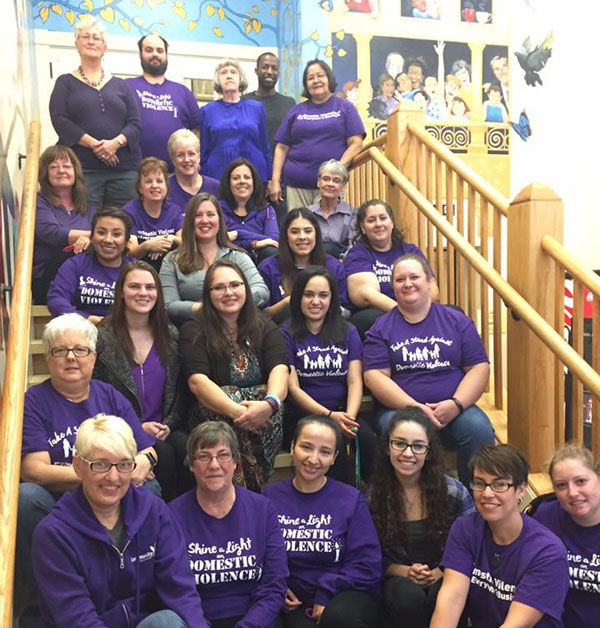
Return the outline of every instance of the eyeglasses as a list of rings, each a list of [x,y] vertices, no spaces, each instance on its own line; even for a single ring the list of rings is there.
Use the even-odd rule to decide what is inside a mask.
[[[210,288],[210,292],[214,292],[217,294],[225,294],[228,289],[234,292],[240,291],[244,286],[244,282],[240,281],[233,281],[228,284],[218,284]]]
[[[206,452],[202,452],[194,456],[194,459],[202,464],[210,464],[215,457],[219,463],[226,463],[231,461],[233,457],[231,451],[222,451],[215,455],[212,455]]]
[[[403,440],[391,439],[389,443],[392,449],[400,452],[404,452],[409,446],[414,455],[421,455],[427,453],[431,446],[419,442],[409,443]]]
[[[116,463],[111,463],[105,460],[99,460],[91,461],[84,458],[79,458],[89,465],[90,470],[94,473],[108,473],[114,465],[119,473],[125,474],[129,474],[133,472],[137,465],[136,461],[128,460],[123,460]]]
[[[54,347],[50,349],[50,355],[55,358],[63,358],[68,356],[69,352],[72,352],[74,356],[80,358],[89,356],[92,351],[89,347],[78,346],[72,347],[64,347]]]
[[[516,486],[516,484],[508,482],[505,480],[495,480],[490,483],[487,483],[482,480],[474,480],[470,482],[470,488],[474,491],[479,492],[483,492],[489,486],[494,493],[503,493],[508,491],[511,487]]]

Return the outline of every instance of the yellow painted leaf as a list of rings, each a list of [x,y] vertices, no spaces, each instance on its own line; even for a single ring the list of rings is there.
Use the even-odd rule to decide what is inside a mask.
[[[343,49],[339,49],[338,52],[338,56],[340,57],[344,57],[345,55],[346,57],[347,51]]]
[[[38,2],[36,6],[39,8],[43,6],[44,3],[41,1],[39,2]]]
[[[131,0],[138,8],[142,8],[143,6],[144,0]]]
[[[277,14],[277,10],[276,8],[272,8],[270,12],[271,16],[275,17]]]
[[[43,7],[40,11],[40,16],[42,20],[42,22],[46,22],[49,16],[50,11],[48,7]]]
[[[175,5],[172,10],[172,11],[182,19],[186,19],[186,13],[185,9],[181,6],[177,5]]]
[[[196,29],[197,25],[197,21],[190,21],[188,25],[188,28],[190,32]]]
[[[221,7],[219,7],[218,12],[219,19],[222,21],[225,17],[225,12],[223,8]]]
[[[66,12],[65,12],[64,16],[69,22],[72,26],[74,24],[75,16],[74,12],[72,11],[68,11]]]
[[[94,4],[93,4],[92,0],[83,0],[81,7],[86,9],[86,10],[91,12],[94,8]]]
[[[212,4],[208,4],[206,9],[207,15],[208,16],[210,17],[214,15],[215,11],[215,9],[213,5]]]
[[[319,39],[319,32],[320,31],[316,30],[311,34],[311,38],[316,41]]]
[[[220,28],[218,27],[213,27],[212,31],[217,37],[222,38],[223,36],[223,34]]]
[[[141,17],[137,16],[132,17],[134,24],[138,25],[136,26],[141,26],[144,24],[144,20]]]
[[[259,10],[258,6],[254,5],[252,6],[252,10],[254,13],[258,13],[259,11]]]
[[[78,14],[77,17],[80,21],[94,16],[90,15],[92,14],[86,13],[88,14],[84,13],[82,14]]]
[[[260,33],[262,29],[262,23],[261,21],[257,19],[253,19],[252,22],[252,26],[256,33]]]
[[[61,6],[56,4],[52,4],[51,7],[52,11],[57,14],[60,15],[62,15],[62,8]]]
[[[129,32],[130,28],[130,25],[128,21],[123,18],[119,18],[118,22],[121,27],[125,32]]]
[[[115,1],[113,0],[104,0],[105,7],[106,6],[107,6],[113,3]]]
[[[343,30],[336,32],[336,38],[341,41],[342,40],[345,38],[345,33]]]
[[[248,34],[251,32],[252,28],[252,27],[249,21],[246,21],[244,26],[245,30],[245,33]]]
[[[100,12],[100,16],[106,21],[113,24],[115,15],[114,10],[111,6],[101,10]]]
[[[330,57],[332,57],[333,53],[333,49],[331,45],[332,44],[328,44],[325,51],[325,56]]]

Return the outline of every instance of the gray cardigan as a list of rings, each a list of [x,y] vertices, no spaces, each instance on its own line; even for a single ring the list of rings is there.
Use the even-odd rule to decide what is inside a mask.
[[[200,270],[185,274],[181,272],[174,258],[175,251],[166,254],[161,267],[160,274],[167,311],[172,322],[178,325],[192,318],[192,308],[195,303],[202,301],[203,288],[206,270]],[[218,250],[215,261],[223,258],[235,263],[243,272],[250,286],[254,303],[260,307],[269,299],[269,291],[256,267],[247,253],[223,247]]]

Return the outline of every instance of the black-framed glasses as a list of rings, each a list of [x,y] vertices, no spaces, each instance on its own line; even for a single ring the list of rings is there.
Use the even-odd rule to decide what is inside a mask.
[[[505,480],[494,480],[488,484],[482,480],[474,480],[470,482],[470,488],[474,491],[479,492],[483,492],[489,486],[494,493],[503,493],[508,491],[512,487],[517,485],[509,482]]]
[[[69,352],[72,352],[75,357],[85,357],[89,356],[92,351],[89,347],[80,346],[68,347],[61,346],[57,347],[50,348],[50,355],[55,358],[63,358],[68,356]]]
[[[99,460],[91,461],[84,458],[79,458],[89,466],[90,470],[94,473],[106,473],[110,471],[112,467],[116,467],[118,472],[124,474],[128,474],[133,472],[137,465],[136,461],[130,460],[123,460],[116,463],[112,463],[106,460]]]
[[[228,289],[234,292],[241,290],[245,283],[241,281],[233,281],[228,284],[218,284],[210,288],[210,291],[219,294],[224,294]]]
[[[408,448],[416,455],[422,455],[428,452],[430,448],[430,446],[420,442],[409,443],[403,440],[397,439],[390,439],[389,441],[390,447],[396,451],[403,452]]]
[[[202,464],[210,464],[215,457],[219,463],[226,463],[231,461],[233,457],[231,451],[222,451],[214,455],[207,452],[202,452],[194,456],[194,459]]]

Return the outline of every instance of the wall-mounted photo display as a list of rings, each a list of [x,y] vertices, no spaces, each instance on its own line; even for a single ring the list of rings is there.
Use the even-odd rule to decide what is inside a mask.
[[[492,0],[461,0],[461,11],[460,18],[462,22],[467,22],[481,24],[491,24],[493,20],[492,9]]]
[[[484,122],[508,122],[509,100],[509,83],[510,75],[509,71],[508,48],[504,46],[487,45],[483,52],[483,73],[482,80],[483,90],[482,99],[484,111]]]
[[[441,11],[441,0],[402,0],[401,11],[401,16],[422,19],[428,19],[439,20]]]

